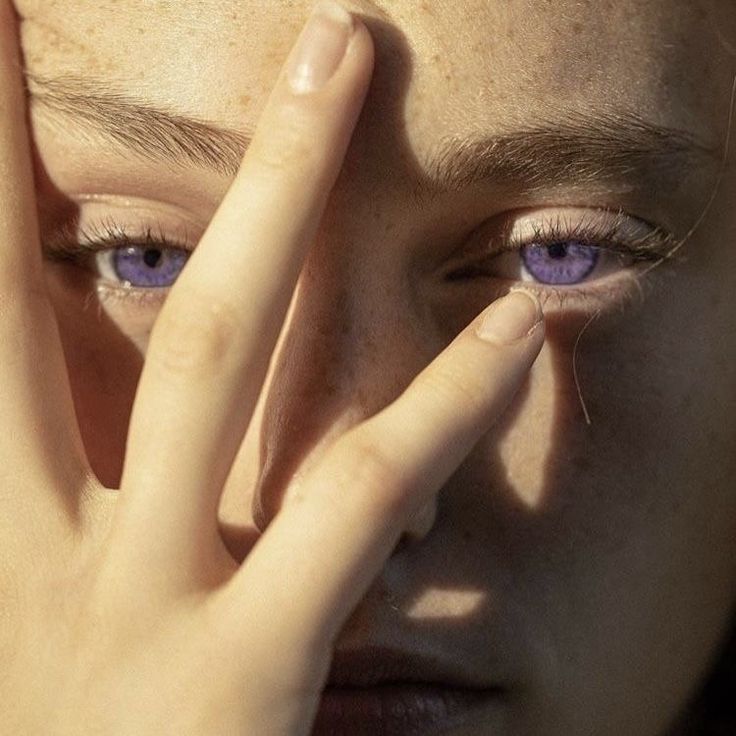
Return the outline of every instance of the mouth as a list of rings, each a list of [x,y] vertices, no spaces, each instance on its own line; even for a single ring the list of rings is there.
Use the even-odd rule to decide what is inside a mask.
[[[499,699],[502,693],[501,689],[490,689],[486,691],[454,688],[433,683],[402,683],[398,682],[359,688],[329,686],[324,690],[312,736],[435,736],[468,720],[474,712]]]
[[[502,700],[506,688],[481,682],[455,663],[430,660],[421,656],[385,649],[370,648],[335,655],[327,685],[323,693],[312,736],[434,736],[470,720],[477,711]]]

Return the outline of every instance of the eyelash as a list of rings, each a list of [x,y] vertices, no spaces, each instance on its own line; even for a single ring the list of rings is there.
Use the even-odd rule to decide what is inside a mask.
[[[523,286],[537,295],[544,307],[553,298],[557,307],[574,306],[591,309],[615,302],[621,307],[637,295],[644,297],[644,285],[633,266],[648,262],[652,268],[660,263],[677,257],[673,255],[680,243],[675,236],[662,228],[648,225],[647,232],[637,237],[626,235],[624,226],[633,219],[622,210],[617,211],[595,210],[589,216],[571,225],[561,214],[534,224],[531,234],[512,232],[483,241],[481,252],[469,263],[449,273],[446,279],[453,281],[471,278],[494,278],[500,282],[512,282],[512,280],[491,275],[483,271],[495,258],[510,252],[520,253],[522,248],[532,244],[545,247],[567,241],[573,241],[609,254],[616,254],[632,263],[623,268],[618,278],[602,278],[580,283],[585,286],[552,285],[524,280]],[[596,281],[613,281],[614,283],[595,285]]]
[[[495,278],[499,282],[512,280],[491,276],[482,268],[504,253],[517,252],[532,243],[543,247],[566,241],[572,241],[626,258],[634,264],[645,263],[655,264],[669,259],[679,243],[673,235],[658,227],[650,227],[646,233],[636,238],[622,234],[623,226],[633,219],[622,211],[593,211],[591,215],[573,224],[566,222],[561,215],[534,224],[531,234],[511,232],[485,240],[479,254],[468,263],[452,271],[445,277],[450,281],[461,281],[474,278]],[[146,227],[141,235],[132,235],[126,227],[109,218],[79,230],[73,222],[68,223],[42,244],[47,260],[77,264],[101,253],[132,246],[179,250],[191,253],[193,249],[186,234],[181,240],[168,237],[160,225]],[[523,282],[524,287],[536,293],[543,305],[554,298],[559,308],[572,304],[590,308],[612,301],[623,304],[636,293],[643,295],[642,282],[629,266],[621,270],[628,274],[627,282],[629,287],[635,282],[635,290],[620,283],[624,278],[613,279],[614,284],[591,286],[557,286],[528,281]],[[103,283],[98,286],[98,297],[102,299],[133,300],[133,304],[157,304],[163,301],[170,287],[150,288]],[[603,278],[591,282],[610,280]]]
[[[186,232],[181,240],[166,235],[161,225],[147,226],[141,234],[132,235],[128,228],[110,218],[84,228],[79,228],[73,223],[68,223],[57,231],[52,238],[45,240],[42,247],[46,258],[51,261],[78,264],[102,253],[133,246],[154,248],[161,250],[180,250],[191,254],[193,250]],[[122,300],[135,305],[158,304],[163,301],[170,287],[147,288],[108,283],[104,282],[98,286],[97,295],[103,301],[110,299]]]

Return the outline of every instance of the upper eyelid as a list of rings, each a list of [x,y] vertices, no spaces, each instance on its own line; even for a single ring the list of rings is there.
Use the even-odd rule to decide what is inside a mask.
[[[487,244],[489,255],[515,250],[536,239],[548,242],[566,239],[579,239],[592,245],[599,244],[609,250],[644,259],[664,255],[678,243],[676,236],[662,227],[651,223],[629,214],[622,210],[610,210],[598,208],[573,208],[556,208],[557,214],[553,216],[538,215],[530,218],[534,221],[531,234],[525,236],[512,226],[502,238],[492,237]],[[628,226],[636,224],[640,234],[627,233]],[[569,215],[573,211],[579,212],[580,217],[576,220]],[[522,213],[515,222],[524,217]]]
[[[642,277],[660,263],[667,260],[678,242],[674,235],[660,226],[655,225],[620,210],[606,210],[599,208],[569,208],[565,217],[555,217],[553,212],[566,209],[550,207],[549,215],[544,208],[534,208],[534,218],[538,224],[537,230],[543,234],[548,244],[570,238],[571,234],[586,233],[591,241],[606,234],[613,238],[612,222],[624,223],[626,218],[637,221],[647,228],[645,235],[617,242],[597,243],[611,255],[621,254],[633,260],[610,274],[573,284],[558,285],[526,280],[524,286],[534,291],[542,303],[562,310],[570,304],[590,313],[596,310],[621,310],[628,304],[644,297],[649,290],[654,288],[654,280],[646,280]],[[497,257],[515,254],[521,261],[520,248],[530,239],[514,236],[513,221],[501,243],[490,243],[482,226],[470,239],[473,249],[469,255],[467,248],[460,249],[445,270],[444,279],[462,281],[475,275],[484,275],[496,279],[498,284],[512,285],[517,282],[486,271]],[[509,220],[529,215],[529,210],[502,213]],[[570,218],[572,210],[583,216],[576,221]],[[607,220],[608,228],[603,227],[603,220]]]
[[[160,222],[153,226],[149,225],[139,229],[123,225],[110,217],[92,225],[81,228],[74,223],[66,223],[49,235],[42,238],[42,246],[44,257],[51,261],[64,261],[86,255],[92,256],[107,248],[112,249],[126,244],[139,245],[147,243],[154,245],[192,251],[195,246],[187,234],[183,237],[167,235],[164,227]]]

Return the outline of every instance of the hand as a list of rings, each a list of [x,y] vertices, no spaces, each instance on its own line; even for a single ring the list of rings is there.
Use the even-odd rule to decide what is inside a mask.
[[[520,293],[492,304],[484,338],[479,331],[487,314],[468,327],[412,384],[396,402],[338,439],[318,465],[289,490],[287,501],[241,566],[230,557],[218,533],[217,511],[221,493],[256,403],[305,255],[339,171],[372,74],[373,52],[369,32],[358,20],[333,14],[313,67],[306,65],[305,44],[320,23],[314,19],[280,75],[240,172],[157,318],[133,410],[120,490],[101,488],[84,457],[53,312],[44,285],[14,17],[8,0],[0,0],[0,380],[3,429],[0,438],[0,560],[0,733],[88,736],[235,735],[281,736],[310,733],[328,671],[333,641],[381,568],[413,515],[428,503],[511,399],[542,346],[544,329],[539,304]]]

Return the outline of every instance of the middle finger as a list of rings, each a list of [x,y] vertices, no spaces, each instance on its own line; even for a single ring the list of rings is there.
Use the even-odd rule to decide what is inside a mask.
[[[279,78],[236,179],[161,312],[154,329],[132,415],[117,521],[135,537],[140,560],[150,561],[157,551],[186,569],[186,555],[198,554],[217,532],[217,509],[221,492],[256,403],[309,243],[314,237],[330,191],[335,182],[366,93],[373,66],[373,47],[367,28],[337,5],[322,3],[309,21]],[[138,533],[148,519],[156,519],[157,534],[148,536],[145,549]]]

